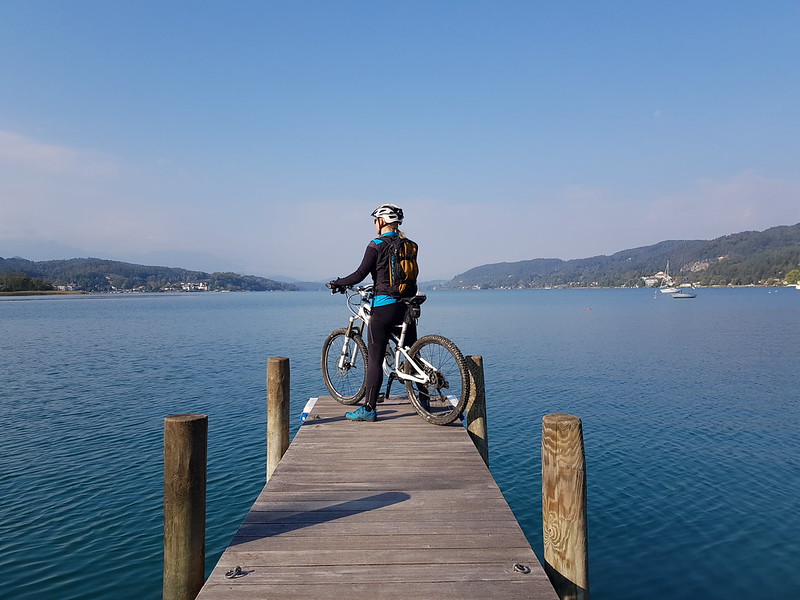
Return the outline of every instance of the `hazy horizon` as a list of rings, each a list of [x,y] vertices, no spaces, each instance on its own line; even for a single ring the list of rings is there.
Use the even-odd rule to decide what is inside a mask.
[[[212,273],[210,272],[231,271],[231,269],[225,268],[216,269],[199,267],[191,267],[171,261],[141,262],[137,260],[130,260],[123,258],[113,258],[105,256],[75,256],[54,259],[50,258],[32,259],[26,256],[16,255],[4,255],[0,252],[0,258],[20,258],[36,262],[52,260],[65,260],[77,258],[94,258],[157,267],[177,268]],[[257,276],[285,283],[324,283],[332,279],[333,275],[316,279],[308,280],[300,279],[290,274],[267,274],[247,273],[234,271],[241,275]],[[659,240],[648,244],[634,248],[621,248],[604,255],[597,255],[564,259],[560,257],[537,257],[505,261],[500,262],[514,263],[540,259],[577,260],[592,258],[599,256],[609,256],[617,253],[655,245],[669,241],[686,242],[699,240]],[[447,277],[421,279],[421,283],[435,281],[448,281],[474,268],[498,263],[480,263],[471,266],[460,272]],[[766,229],[771,229],[775,227],[790,227],[798,224],[776,225]],[[733,235],[745,232],[730,232],[722,235]],[[203,254],[198,252],[197,260],[202,260]],[[703,241],[711,241],[718,238],[711,238]]]

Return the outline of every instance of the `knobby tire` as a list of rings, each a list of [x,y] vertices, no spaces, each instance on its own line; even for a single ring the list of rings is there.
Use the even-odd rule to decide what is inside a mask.
[[[347,331],[344,327],[330,332],[323,345],[321,360],[321,369],[325,384],[332,397],[340,403],[348,405],[356,404],[364,397],[366,390],[367,362],[367,347],[360,335],[352,335],[349,342],[350,350],[347,364],[341,370],[338,365]]]
[[[432,375],[435,381],[429,387],[409,381],[405,381],[407,393],[415,409],[421,417],[430,423],[438,425],[446,425],[458,419],[463,412],[467,402],[470,390],[470,381],[467,364],[462,354],[456,345],[448,339],[438,335],[426,335],[415,342],[408,353],[422,367],[422,358],[431,363],[433,370]],[[430,372],[430,367],[425,369]]]

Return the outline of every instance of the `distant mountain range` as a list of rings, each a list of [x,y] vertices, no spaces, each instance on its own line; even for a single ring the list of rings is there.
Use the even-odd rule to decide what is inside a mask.
[[[137,291],[149,292],[158,291],[263,291],[296,290],[297,286],[260,277],[224,272],[209,273],[176,268],[141,265],[95,258],[81,258],[34,262],[19,257],[9,258],[0,258],[0,273],[22,273],[30,277],[43,279],[57,287],[92,292]]]
[[[705,285],[736,285],[781,284],[789,272],[800,268],[800,224],[776,227],[761,232],[751,231],[723,236],[713,240],[669,240],[648,246],[620,251],[612,255],[570,260],[547,258],[490,264],[476,267],[447,281],[421,282],[420,289],[506,289],[560,287],[641,287],[658,272],[665,271],[669,263],[669,273],[676,281]],[[178,268],[150,266],[93,258],[82,258],[33,262],[20,257],[0,258],[0,274],[20,273],[33,278],[43,279],[57,287],[94,292],[135,291],[270,291],[321,290],[325,287],[319,282],[282,281],[227,272],[209,273]]]
[[[479,266],[457,276],[448,282],[435,285],[437,289],[584,287],[640,287],[645,285],[645,279],[665,270],[669,261],[669,273],[678,282],[694,283],[700,285],[741,285],[781,283],[789,272],[800,267],[800,224],[770,228],[761,232],[751,231],[723,236],[709,241],[699,240],[663,241],[653,245],[620,251],[612,255],[570,260],[542,258],[508,263],[498,263]]]

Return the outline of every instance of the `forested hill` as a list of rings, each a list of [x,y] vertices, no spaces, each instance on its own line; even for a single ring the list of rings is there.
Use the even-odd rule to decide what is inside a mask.
[[[538,259],[509,263],[489,264],[473,268],[436,287],[449,289],[470,288],[533,288],[556,287],[640,287],[645,285],[645,279],[665,269],[669,260],[670,274],[678,282],[694,283],[700,285],[720,285],[781,284],[789,272],[800,268],[800,224],[770,228],[761,232],[751,231],[728,235],[712,240],[663,241],[653,245],[621,251],[612,255],[570,260],[550,259]]]
[[[0,258],[0,273],[21,273],[33,278],[41,278],[54,285],[91,292],[136,291],[261,291],[294,290],[296,286],[259,277],[225,272],[208,273],[177,268],[150,266],[93,258],[81,258],[35,262],[20,258]]]

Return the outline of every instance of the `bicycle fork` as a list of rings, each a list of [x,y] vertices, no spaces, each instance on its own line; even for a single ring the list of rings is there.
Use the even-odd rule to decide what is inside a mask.
[[[355,361],[355,355],[351,359],[350,345],[353,333],[358,334],[360,330],[358,326],[354,326],[355,318],[351,316],[344,339],[340,356],[337,364],[337,368],[342,371],[349,370]],[[357,345],[353,344],[353,356],[357,351],[358,349]]]

